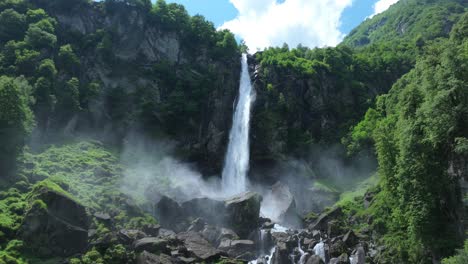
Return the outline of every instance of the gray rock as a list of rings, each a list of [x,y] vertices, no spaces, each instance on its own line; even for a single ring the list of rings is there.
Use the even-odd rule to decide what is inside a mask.
[[[349,264],[349,258],[347,254],[345,253],[344,253],[337,258],[334,258],[330,259],[330,260],[329,264]]]
[[[138,255],[136,259],[136,264],[168,264],[177,263],[172,260],[170,256],[163,254],[155,255],[150,253],[146,251],[144,251]]]
[[[352,230],[351,230],[347,232],[343,238],[343,242],[344,242],[346,246],[350,248],[355,246],[355,245],[359,243],[359,239]]]
[[[177,239],[181,240],[184,244],[188,251],[193,254],[193,256],[203,261],[209,262],[218,260],[222,256],[221,252],[215,248],[206,240],[199,234],[195,232],[185,232],[177,234]]]
[[[260,206],[262,198],[259,194],[251,192],[247,192],[225,200],[225,218],[228,225],[232,230],[242,238],[246,237],[253,231],[258,227],[259,216],[260,210]]]
[[[325,264],[321,259],[320,257],[316,255],[313,255],[309,257],[306,263],[307,264]]]
[[[159,222],[162,227],[177,231],[182,231],[187,216],[181,206],[177,202],[166,196],[162,196],[162,198],[156,203],[155,210],[156,216]]]
[[[169,243],[169,241],[167,240],[155,237],[148,237],[137,240],[133,244],[133,246],[134,250],[138,252],[147,251],[151,253],[163,252],[169,254],[170,254],[171,250],[167,247]]]
[[[182,208],[186,215],[192,217],[193,219],[198,218],[202,218],[206,221],[211,224],[219,224],[223,223],[223,216],[222,212],[224,212],[224,202],[208,198],[196,198],[182,203]]]
[[[36,200],[40,200],[44,203],[34,203],[30,210],[26,214],[18,233],[20,238],[25,242],[28,249],[48,255],[54,255],[67,257],[79,253],[85,252],[88,246],[88,231],[89,223],[85,208],[81,204],[62,194],[46,188],[39,190]]]
[[[232,257],[233,258],[244,259],[248,261],[253,260],[255,255],[256,247],[254,242],[250,240],[223,240],[218,248],[219,249],[226,252],[227,252],[228,256]],[[241,257],[244,256],[244,258]],[[249,257],[252,256],[254,257]]]
[[[125,245],[129,245],[133,244],[134,241],[141,239],[148,236],[144,232],[137,230],[122,229],[118,232],[117,236],[120,242]]]
[[[313,224],[309,225],[309,230],[317,230],[325,232],[329,231],[328,230],[328,222],[333,220],[343,215],[341,208],[337,207],[330,211],[322,214],[319,217]]]
[[[193,221],[192,222],[187,230],[188,231],[193,231],[197,232],[203,230],[203,229],[205,225],[205,221],[203,219],[199,218],[198,218]]]

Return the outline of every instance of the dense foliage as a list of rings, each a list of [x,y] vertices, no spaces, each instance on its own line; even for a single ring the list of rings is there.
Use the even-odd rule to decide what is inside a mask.
[[[466,146],[468,131],[467,123],[468,111],[468,68],[466,63],[468,59],[467,31],[468,15],[465,14],[452,31],[450,39],[440,40],[427,47],[423,58],[417,62],[415,69],[398,81],[387,95],[379,96],[376,107],[368,111],[364,120],[354,128],[351,134],[355,144],[351,144],[351,148],[362,146],[371,139],[375,142],[382,188],[376,199],[374,206],[375,214],[374,226],[383,236],[382,240],[390,249],[384,258],[398,262],[406,260],[412,263],[430,263],[425,258],[428,252],[435,258],[452,253],[453,249],[461,244],[464,238],[460,220],[464,218],[463,209],[463,199],[459,183],[463,175],[463,162],[467,157]]]

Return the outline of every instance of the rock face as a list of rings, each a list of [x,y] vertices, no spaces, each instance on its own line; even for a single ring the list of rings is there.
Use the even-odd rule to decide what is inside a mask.
[[[176,231],[181,231],[184,227],[184,222],[187,217],[187,215],[182,208],[177,202],[166,196],[163,196],[155,206],[155,210],[157,218],[163,228],[167,228]]]
[[[296,203],[294,197],[291,192],[288,186],[280,182],[275,183],[262,201],[262,210],[269,213],[267,214],[273,216],[272,219],[281,224],[288,226],[295,227],[299,227],[301,224],[301,220],[296,210]]]
[[[260,207],[262,198],[259,194],[251,192],[247,192],[231,198],[225,201],[225,218],[227,222],[228,227],[232,228],[241,238],[247,237],[249,234],[257,228],[259,223]]]
[[[71,38],[91,38],[86,49],[75,51],[80,54],[80,72],[75,74],[82,80],[100,83],[104,92],[102,101],[94,102],[96,106],[90,109],[95,120],[91,120],[96,131],[105,130],[106,136],[119,140],[130,129],[126,123],[134,125],[129,117],[142,111],[129,99],[123,121],[112,120],[113,111],[108,102],[117,93],[129,95],[145,90],[146,101],[155,107],[150,116],[152,125],[179,142],[178,148],[185,151],[188,160],[197,162],[206,174],[217,173],[221,169],[233,111],[233,103],[238,92],[240,71],[240,54],[236,52],[223,58],[212,54],[210,40],[203,40],[194,50],[193,36],[185,30],[170,28],[154,20],[147,10],[127,1],[116,1],[106,4],[101,1],[83,1],[77,5],[70,4],[68,9],[58,8],[49,1],[30,0],[38,7],[42,8],[57,20],[58,46],[67,44],[62,42]],[[194,100],[193,93],[203,94],[203,98],[197,99],[196,105],[190,105],[191,110],[196,111],[196,115],[189,115],[183,112],[170,118],[161,108],[166,107],[175,93]],[[190,92],[176,90],[175,87],[191,87]],[[76,128],[80,126],[80,122],[87,122],[89,118],[79,118]],[[100,43],[107,43],[106,49],[97,48]],[[184,111],[182,106],[176,110]],[[210,89],[201,90],[200,86]]]
[[[84,207],[70,198],[57,192],[44,188],[40,192],[33,203],[32,208],[27,212],[22,225],[19,231],[19,235],[26,244],[28,249],[44,255],[56,255],[65,257],[86,251],[88,244],[88,229],[89,225],[88,218]]]
[[[184,232],[177,235],[177,239],[184,241],[184,244],[188,251],[192,253],[196,257],[201,260],[207,262],[211,262],[215,261],[221,257],[222,253],[214,247],[198,233],[194,232]]]

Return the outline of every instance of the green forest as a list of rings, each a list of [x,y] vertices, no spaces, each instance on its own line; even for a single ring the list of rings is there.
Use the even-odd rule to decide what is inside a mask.
[[[70,263],[70,264],[246,263],[258,258],[258,242],[251,236],[241,235],[246,228],[232,224],[230,228],[238,233],[229,238],[230,246],[222,247],[223,236],[231,236],[220,229],[219,234],[208,235],[210,216],[206,215],[206,224],[197,230],[200,216],[179,220],[188,226],[174,225],[181,214],[185,214],[187,210],[181,201],[166,204],[165,210],[170,211],[179,202],[185,213],[171,211],[170,217],[154,211],[163,209],[155,197],[183,187],[171,186],[172,167],[157,173],[159,176],[144,184],[147,189],[130,192],[121,186],[126,179],[141,179],[140,158],[155,154],[139,154],[140,144],[135,144],[133,134],[145,139],[142,149],[156,146],[158,155],[166,156],[165,146],[146,142],[170,142],[169,156],[198,169],[203,181],[221,176],[241,74],[241,54],[248,49],[229,30],[217,30],[214,24],[200,15],[191,16],[182,4],[166,3],[164,0],[0,0],[0,264]],[[280,168],[294,170],[286,165],[291,160],[304,161],[306,168],[293,181],[333,199],[306,212],[297,213],[304,228],[283,238],[270,233],[276,246],[271,261],[276,264],[286,263],[292,252],[297,255],[307,240],[310,255],[306,263],[421,263],[468,264],[468,2],[464,0],[401,0],[386,11],[366,20],[347,35],[337,47],[271,47],[247,56],[256,95],[251,111],[250,160],[253,182],[275,184]],[[355,174],[336,181],[332,171],[319,164],[326,150],[333,148],[333,157],[354,170],[366,159],[375,162],[355,179]],[[326,242],[330,260],[313,259],[316,244]],[[234,241],[252,240],[253,249],[234,246]],[[361,247],[365,251],[365,262],[352,262]],[[258,207],[253,225],[257,228],[269,222],[258,217]],[[252,200],[244,206],[241,213],[252,213]],[[213,235],[216,247],[203,251]],[[164,157],[149,161],[150,165],[163,164]],[[319,229],[328,235],[317,238],[314,231]],[[346,238],[352,233],[356,241],[350,242]],[[295,201],[297,207],[309,201]]]

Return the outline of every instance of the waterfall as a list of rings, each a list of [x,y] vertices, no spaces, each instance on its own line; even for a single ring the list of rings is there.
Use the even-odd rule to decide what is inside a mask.
[[[246,178],[249,165],[249,133],[250,111],[252,102],[255,100],[255,93],[253,90],[248,69],[247,54],[242,54],[242,68],[240,82],[238,102],[234,112],[233,122],[229,138],[229,144],[225,158],[225,162],[222,174],[222,182],[223,192],[228,195],[234,195],[246,191],[246,186],[247,182]]]
[[[313,249],[315,254],[319,256],[325,264],[326,262],[327,264],[326,259],[325,246],[324,242],[320,241]]]

